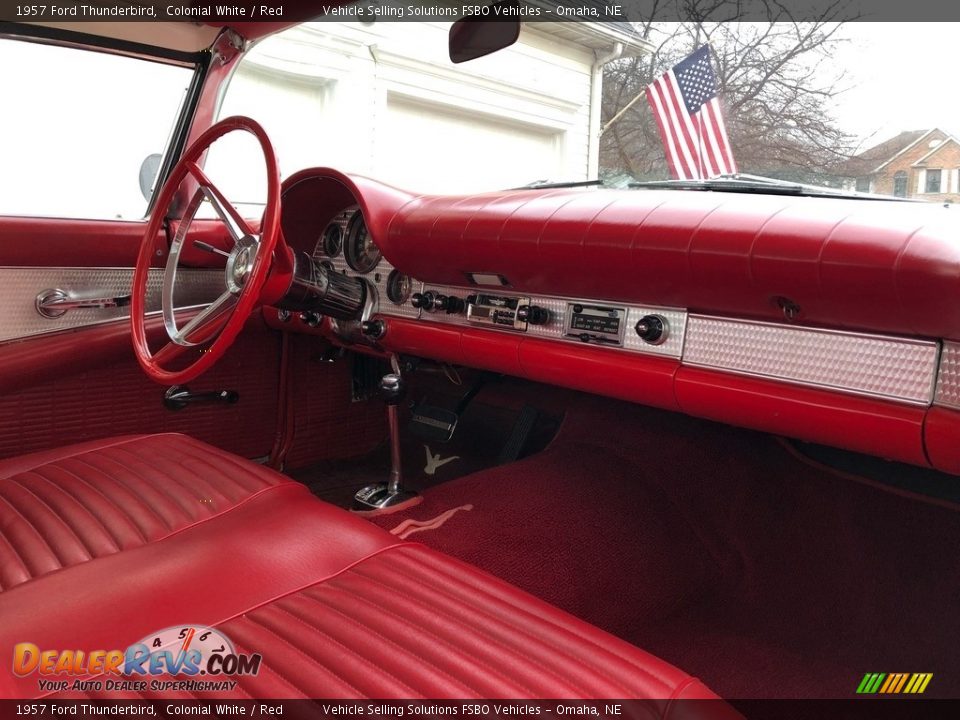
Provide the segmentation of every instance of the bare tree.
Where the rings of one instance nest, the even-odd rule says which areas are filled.
[[[847,11],[843,0],[823,6],[812,19],[796,20],[779,0],[684,0],[681,13],[673,1],[655,0],[649,21],[634,24],[638,32],[656,47],[652,55],[620,61],[608,67],[604,82],[603,117],[609,120],[652,81],[698,47],[708,42],[713,49],[715,70],[730,141],[741,172],[812,182],[829,181],[829,170],[857,150],[853,138],[835,125],[829,114],[830,101],[841,89],[843,71],[830,65],[831,52],[842,39],[838,35]],[[639,101],[606,130],[601,140],[601,166],[606,173],[626,172],[637,178],[662,178],[668,176],[662,144],[649,105]],[[664,22],[657,18],[670,15],[684,17],[683,21]],[[744,22],[742,17],[763,18],[759,21]]]

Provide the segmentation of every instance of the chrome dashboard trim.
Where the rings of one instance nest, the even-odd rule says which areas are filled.
[[[934,405],[960,410],[960,342],[944,341],[941,353],[934,401]]]
[[[51,318],[41,315],[36,308],[37,294],[47,288],[57,288],[73,296],[84,297],[93,293],[112,296],[130,295],[134,269],[114,267],[20,267],[0,266],[0,342],[4,342],[118,321],[129,317],[129,307],[77,308],[58,317]],[[183,268],[178,272],[177,295],[177,308],[182,309],[208,304],[222,292],[224,286],[223,269],[198,269]],[[150,314],[159,313],[163,268],[150,269],[147,290],[147,304]]]
[[[938,342],[816,328],[788,326],[773,323],[691,314],[688,319],[686,342],[682,358],[683,364],[767,379],[925,406],[933,402],[939,354]]]
[[[678,358],[682,355],[687,318],[686,310],[653,306],[635,306],[610,300],[531,295],[503,288],[495,288],[487,292],[500,295],[529,297],[531,303],[549,310],[554,316],[553,321],[545,325],[529,325],[525,332],[506,329],[493,331],[519,334],[525,337],[544,338],[576,345],[585,345],[582,341],[564,336],[564,320],[568,303],[622,307],[627,309],[623,346],[589,346],[629,352]],[[644,342],[633,330],[637,320],[648,314],[661,314],[668,322],[670,330],[666,340],[656,345]],[[421,319],[468,328],[476,328],[463,315],[438,313],[421,313]],[[476,287],[443,286],[423,283],[423,292],[431,291],[463,298],[478,291]]]

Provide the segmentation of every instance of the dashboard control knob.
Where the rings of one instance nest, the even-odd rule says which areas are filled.
[[[277,312],[277,319],[281,322],[286,323],[290,321],[292,316],[291,312],[286,309],[279,309]]]
[[[433,310],[435,295],[430,291],[423,293],[414,293],[411,298],[411,305],[415,308],[431,311]]]
[[[365,336],[375,340],[378,340],[385,336],[386,332],[386,323],[380,319],[370,320],[361,322],[361,333]]]
[[[651,314],[643,317],[636,323],[635,330],[638,336],[645,342],[652,345],[659,345],[666,341],[669,333],[669,325],[667,319],[660,315]]]
[[[542,325],[548,323],[551,319],[552,315],[550,311],[544,308],[538,306],[528,305],[523,305],[517,309],[517,319],[528,323],[532,325]]]
[[[450,298],[447,296],[439,293],[434,296],[432,310],[437,311],[447,311]]]
[[[316,327],[320,324],[322,317],[320,313],[313,311],[300,312],[300,318],[303,323],[311,327]]]
[[[466,307],[465,301],[458,297],[454,296],[447,296],[446,311],[449,314],[455,314],[462,313]]]

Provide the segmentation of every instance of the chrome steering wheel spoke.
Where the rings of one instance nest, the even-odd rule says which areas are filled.
[[[195,163],[187,163],[188,171],[199,183],[188,205],[172,242],[165,267],[161,291],[161,306],[165,330],[172,344],[183,347],[190,347],[206,343],[216,336],[216,325],[234,309],[249,277],[252,273],[260,251],[260,240],[236,209],[210,181]],[[209,201],[233,240],[233,249],[228,253],[209,246],[225,257],[224,293],[190,319],[183,328],[178,327],[174,294],[180,259],[197,212],[205,200]]]

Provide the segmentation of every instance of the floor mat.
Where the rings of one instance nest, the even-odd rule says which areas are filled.
[[[510,407],[475,400],[466,408],[451,441],[447,443],[427,442],[410,432],[406,422],[402,423],[401,436],[402,462],[405,485],[420,492],[431,487],[500,464],[500,454],[522,412],[522,408]],[[342,507],[349,507],[357,490],[371,483],[387,481],[390,467],[389,447],[385,442],[368,454],[359,457],[325,461],[289,473],[291,477],[305,484],[320,498]],[[525,449],[526,456],[538,452],[551,441],[559,426],[559,419],[547,413],[539,415]]]
[[[960,635],[960,516],[955,509],[911,498],[804,463],[773,437],[586,395],[571,401],[561,432],[546,451],[516,463],[479,472],[428,490],[421,506],[373,521],[391,531],[411,519],[428,528],[410,537],[479,566],[685,669],[727,698],[851,697],[865,672],[934,672],[926,696],[960,696],[960,657],[954,642]],[[436,523],[443,513],[470,505]]]

